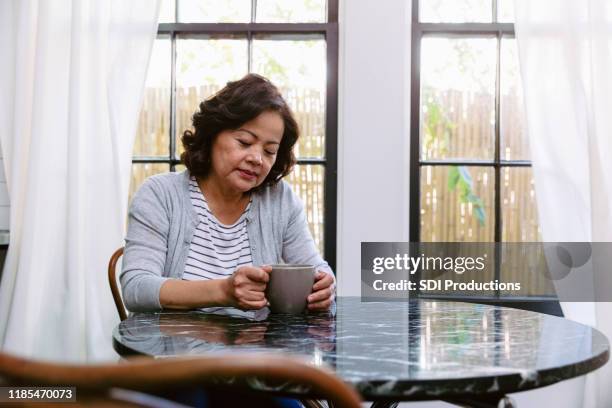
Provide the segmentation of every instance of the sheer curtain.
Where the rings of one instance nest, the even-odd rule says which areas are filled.
[[[108,286],[106,268],[110,255],[123,241],[131,163],[131,153],[143,92],[148,61],[156,33],[159,0],[8,0],[0,3],[0,136],[11,205],[10,222],[10,244],[0,286],[0,347],[9,352],[46,359],[79,361],[115,359],[110,342],[112,329],[118,321]]]
[[[539,217],[544,241],[549,242],[569,241],[612,242],[612,103],[612,0],[515,0],[516,28],[527,118],[527,128],[531,148]],[[567,303],[561,293],[560,298],[565,317],[595,326],[612,339],[612,303]],[[612,389],[609,385],[612,367],[609,363],[576,386],[575,392],[585,396],[578,406],[593,407],[612,407]],[[575,273],[558,283],[560,292],[581,286],[583,291],[594,292],[602,287],[604,275],[612,272],[606,268],[598,268],[591,265],[585,265],[593,271],[586,280],[583,274]]]

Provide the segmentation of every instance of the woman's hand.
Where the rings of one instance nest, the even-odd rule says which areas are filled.
[[[226,281],[225,290],[228,303],[232,306],[242,310],[261,309],[267,305],[267,300],[264,294],[272,267],[268,266],[257,267],[253,266],[240,266]]]
[[[312,293],[308,297],[308,309],[311,311],[325,311],[329,309],[334,299],[335,289],[333,284],[334,280],[330,274],[318,270],[315,276],[315,282],[312,289]]]

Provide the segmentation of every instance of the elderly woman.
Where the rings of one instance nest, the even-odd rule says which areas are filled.
[[[309,264],[316,266],[317,271],[314,285],[308,299],[309,311],[322,311],[328,309],[333,301],[335,282],[332,270],[319,254],[310,233],[301,201],[282,178],[289,174],[295,162],[293,148],[298,138],[298,127],[287,104],[275,86],[261,76],[250,74],[240,80],[232,82],[212,97],[202,102],[193,117],[195,132],[185,131],[182,140],[185,150],[180,159],[188,169],[181,173],[170,173],[154,176],[146,180],[134,197],[131,204],[121,280],[125,305],[130,311],[153,311],[167,308],[176,309],[208,308],[222,306],[251,311],[266,307],[265,290],[271,268],[265,265],[280,263]]]

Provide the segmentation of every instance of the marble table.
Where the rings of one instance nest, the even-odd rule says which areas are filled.
[[[602,333],[592,328],[561,318],[522,310],[479,304],[428,300],[404,302],[363,302],[357,297],[338,298],[336,307],[329,313],[297,316],[268,314],[266,310],[249,319],[233,309],[221,309],[214,313],[190,312],[136,313],[118,325],[113,334],[114,347],[121,355],[138,354],[159,357],[227,352],[258,351],[288,353],[305,357],[315,365],[327,364],[338,376],[355,387],[366,401],[374,401],[376,406],[393,405],[392,401],[423,400],[436,399],[471,406],[512,406],[505,394],[541,387],[585,374],[604,365],[609,360],[609,342]],[[282,390],[290,395],[307,397],[302,388]]]

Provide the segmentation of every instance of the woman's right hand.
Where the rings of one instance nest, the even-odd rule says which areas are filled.
[[[242,310],[261,309],[267,305],[267,300],[264,293],[267,284],[269,280],[269,275],[272,269],[271,266],[264,266],[260,267],[250,266],[240,266],[226,281],[226,296],[230,305]]]

